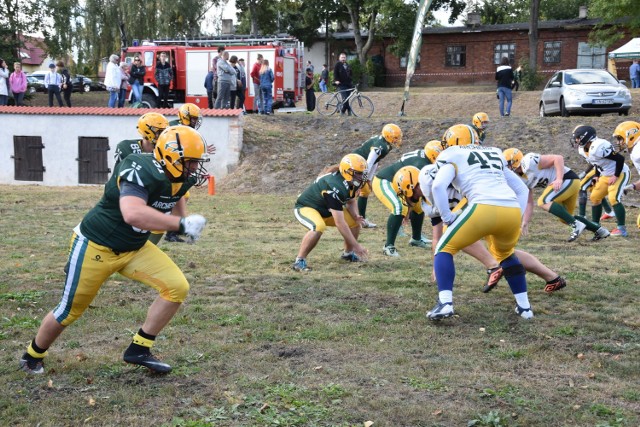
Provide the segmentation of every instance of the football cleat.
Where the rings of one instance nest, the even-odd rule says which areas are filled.
[[[594,236],[591,241],[596,241],[601,240],[607,238],[611,234],[606,228],[601,226],[599,229],[594,232]]]
[[[532,308],[529,308],[525,309],[516,304],[515,310],[516,314],[525,319],[530,319],[534,317],[534,315],[531,309]]]
[[[25,352],[19,362],[19,368],[23,371],[29,374],[33,374],[38,375],[44,373],[44,364],[43,359],[38,359],[33,357]]]
[[[565,287],[566,287],[566,283],[565,279],[560,276],[558,276],[558,277],[549,283],[547,283],[544,289],[544,292],[550,294]]]
[[[571,242],[575,241],[586,228],[585,224],[579,221],[575,221],[571,226],[572,227],[572,231],[569,238],[568,238],[567,242]]]
[[[606,220],[613,218],[617,217],[616,216],[614,211],[609,212],[611,213],[604,212],[606,213],[603,213],[600,219],[601,221]]]
[[[503,274],[503,268],[500,266],[489,269],[487,269],[487,273],[488,277],[486,282],[483,287],[482,292],[487,293],[491,291],[492,289],[496,287]]]
[[[343,252],[342,256],[341,254],[341,259],[351,262],[360,262],[362,261],[360,257],[359,257],[352,251],[350,252]]]
[[[613,236],[628,237],[628,233],[625,226],[618,226],[618,227],[611,231],[610,234],[611,235]]]
[[[407,237],[407,235],[402,227],[398,230],[398,232],[396,236],[397,237]]]
[[[412,246],[421,248],[426,249],[430,248],[430,246],[431,240],[427,239],[423,236],[418,240],[411,238],[409,243],[411,247]]]
[[[364,228],[375,228],[378,226],[374,223],[365,218],[363,221],[362,226]]]
[[[385,245],[383,248],[383,254],[387,256],[394,257],[400,257],[400,255],[394,245]]]
[[[453,316],[454,314],[453,304],[449,302],[450,303],[441,303],[438,298],[436,305],[426,314],[428,319],[433,321],[437,321]]]
[[[307,265],[306,259],[296,259],[296,260],[292,266],[292,269],[296,271],[305,272],[310,271],[313,269]]]
[[[125,362],[136,365],[143,366],[156,373],[163,374],[169,373],[172,369],[170,365],[162,362],[149,352],[142,354],[128,354],[128,352],[125,352],[123,359]]]

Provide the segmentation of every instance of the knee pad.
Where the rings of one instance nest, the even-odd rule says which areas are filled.
[[[505,278],[513,277],[521,275],[525,275],[526,271],[524,267],[515,255],[511,255],[500,263],[503,269],[503,274]]]
[[[189,290],[190,286],[186,279],[185,280],[166,288],[160,294],[162,298],[168,301],[172,302],[181,303],[185,300]]]

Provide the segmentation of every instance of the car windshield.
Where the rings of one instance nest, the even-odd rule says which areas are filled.
[[[612,76],[608,73],[604,71],[594,70],[583,70],[569,73],[565,73],[565,81],[567,85],[584,84],[618,84],[617,80]]]

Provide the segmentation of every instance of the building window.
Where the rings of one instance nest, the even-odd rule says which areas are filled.
[[[494,64],[499,65],[503,57],[508,57],[511,64],[515,63],[515,43],[503,43],[495,45],[494,52]]]
[[[406,55],[400,58],[400,68],[407,68],[409,57],[409,56],[407,53]],[[416,68],[419,68],[421,59],[421,57],[419,53],[416,60]]]
[[[445,65],[453,67],[462,67],[466,66],[466,46],[446,46],[446,52]]]
[[[543,58],[544,63],[560,63],[561,55],[561,41],[554,41],[552,42],[544,42],[544,60]]]

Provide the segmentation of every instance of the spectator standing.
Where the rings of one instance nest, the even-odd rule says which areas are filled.
[[[218,55],[212,59],[212,70],[214,74],[214,86],[213,84],[214,90],[213,97],[217,99],[218,85],[217,66],[217,62],[222,58],[223,54],[223,52],[227,49],[223,46],[219,46],[217,50],[218,51]]]
[[[115,108],[117,104],[119,91],[121,82],[120,73],[120,69],[118,66],[119,56],[113,53],[109,58],[109,62],[107,65],[104,81],[105,86],[110,96],[109,95],[108,108]]]
[[[274,79],[274,75],[272,70],[269,66],[268,60],[264,59],[260,71],[260,89],[262,93],[264,100],[264,107],[263,114],[269,115],[272,114],[272,86]]]
[[[244,58],[240,58],[238,61],[238,68],[240,71],[240,79],[241,83],[237,93],[238,99],[238,105],[237,107],[243,109],[243,114],[246,114],[245,104],[245,96],[247,84],[246,71]]]
[[[240,71],[237,65],[238,60],[236,55],[232,55],[229,60],[229,63],[232,67],[235,73],[235,83],[232,83],[230,89],[230,101],[229,108],[233,109],[236,108],[237,93],[239,89],[240,83]]]
[[[640,88],[640,65],[638,60],[633,60],[633,62],[629,69],[630,76],[632,83],[632,88]]]
[[[321,72],[319,81],[319,85],[321,92],[326,93],[327,91],[327,84],[329,77],[329,72],[326,64],[323,64],[323,68]]]
[[[214,108],[214,86],[215,74],[213,70],[210,70],[205,78],[204,86],[207,92],[208,106],[209,110]]]
[[[10,75],[9,80],[9,85],[12,92],[14,96],[16,106],[23,106],[25,102],[23,102],[27,87],[27,79],[25,74],[22,70],[21,64],[18,62],[14,62],[14,72]]]
[[[236,72],[232,65],[229,64],[229,52],[224,51],[221,58],[219,58],[216,64],[218,80],[217,95],[215,106],[215,108],[220,109],[230,108],[230,97],[232,85],[236,85]]]
[[[0,59],[0,106],[7,106],[8,102],[9,85],[8,84],[9,72],[7,64],[3,59]]]
[[[130,78],[129,83],[131,84],[132,96],[132,103],[140,103],[142,100],[142,88],[144,85],[144,78],[146,71],[146,67],[142,63],[140,56],[135,56],[130,71]]]
[[[311,62],[310,60],[307,61],[307,65],[306,67],[307,69],[311,69],[311,72],[314,73],[314,67]]]
[[[160,55],[160,61],[156,65],[155,77],[158,84],[160,103],[160,108],[169,108],[168,98],[170,85],[173,78],[173,70],[170,64],[166,53],[162,52]]]
[[[262,114],[264,109],[264,99],[262,93],[260,89],[260,70],[262,66],[263,58],[262,54],[258,54],[256,62],[253,64],[250,76],[252,80],[254,91],[254,98],[253,111]]]
[[[126,91],[130,86],[129,82],[130,78],[129,69],[130,71],[129,63],[124,62],[120,64],[121,76],[121,82],[119,94],[118,104],[118,108],[123,108],[126,100]]]
[[[60,71],[62,78],[62,93],[67,107],[71,108],[71,96],[73,87],[69,70],[65,66],[64,61],[58,61],[56,65]]]
[[[350,93],[348,92],[353,88],[352,77],[352,71],[347,62],[346,53],[342,52],[339,57],[339,62],[336,63],[334,69],[334,77],[335,83],[340,91],[343,102],[341,113],[343,116],[346,112],[350,117],[352,114],[348,101],[346,101]]]
[[[62,83],[62,76],[56,72],[56,66],[52,62],[49,66],[50,71],[45,75],[44,84],[47,89],[48,93],[48,103],[49,107],[53,107],[53,97],[55,96],[57,100],[60,107],[64,105],[60,94]]]
[[[512,91],[511,86],[514,79],[514,74],[509,62],[509,58],[505,56],[501,59],[500,66],[498,66],[495,75],[495,79],[497,82],[497,91],[499,103],[500,116],[510,116],[510,114],[512,103]],[[505,101],[506,103],[506,109],[505,106]]]
[[[306,72],[305,83],[305,87],[306,89],[305,94],[307,109],[307,111],[311,112],[315,110],[316,101],[314,89],[314,76],[312,68],[307,68]]]

